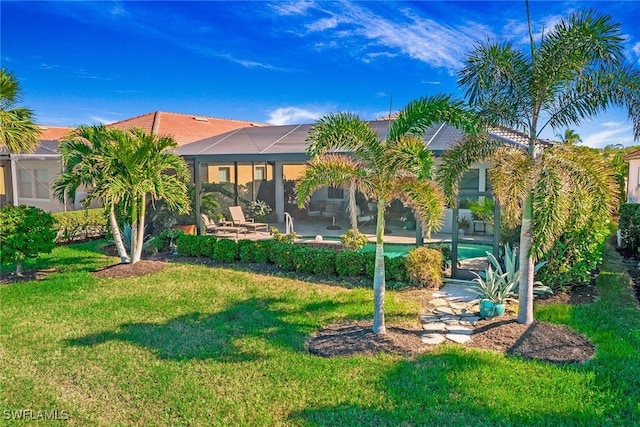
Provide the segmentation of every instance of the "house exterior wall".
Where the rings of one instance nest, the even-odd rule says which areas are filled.
[[[640,203],[640,158],[636,159],[629,159],[629,172],[627,186],[627,202],[632,203]]]
[[[65,206],[53,198],[51,187],[52,183],[60,176],[62,167],[60,158],[37,158],[18,158],[12,163],[15,167],[15,171],[13,171],[16,181],[11,188],[6,188],[6,191],[13,193],[14,189],[18,191],[12,198],[12,204],[34,206],[50,212],[59,212],[65,210]]]

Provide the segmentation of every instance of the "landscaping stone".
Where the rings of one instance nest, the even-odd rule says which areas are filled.
[[[462,325],[469,325],[474,326],[479,320],[480,319],[479,316],[466,316],[461,318],[459,323]]]
[[[438,306],[447,306],[449,303],[446,299],[442,298],[437,298],[430,301],[428,302],[432,305],[437,307]]]
[[[455,314],[454,310],[450,307],[446,306],[440,306],[435,309],[432,311],[436,314],[449,315],[453,315]]]
[[[447,326],[446,328],[449,333],[465,335],[470,335],[473,333],[473,329],[462,326]]]
[[[447,328],[444,322],[433,322],[431,323],[427,323],[423,324],[423,329],[427,332],[442,332],[446,330]]]
[[[427,315],[422,315],[420,318],[421,322],[424,323],[432,323],[437,322],[440,320],[440,316],[434,314],[431,314]]]
[[[422,337],[422,342],[426,344],[433,345],[437,345],[442,343],[446,340],[445,339],[444,335],[435,333],[430,333],[432,334],[424,334]]]
[[[469,342],[471,340],[471,336],[469,335],[465,335],[454,333],[449,333],[445,335],[446,339],[448,339],[452,341],[457,343],[462,344]]]

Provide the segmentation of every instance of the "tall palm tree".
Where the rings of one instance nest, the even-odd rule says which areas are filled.
[[[163,200],[168,208],[183,213],[189,212],[190,207],[186,184],[189,177],[188,167],[184,159],[172,152],[178,145],[172,137],[153,135],[141,129],[134,129],[126,131],[111,129],[110,134],[114,149],[105,160],[103,164],[106,175],[106,185],[97,192],[100,197],[123,205],[131,217],[131,264],[140,261],[143,247],[147,201],[154,203],[159,200]]]
[[[108,212],[111,231],[122,263],[128,263],[130,259],[122,239],[116,216],[116,202],[112,199],[105,198],[101,200],[101,195],[106,195],[103,189],[109,182],[107,174],[108,168],[103,167],[106,160],[112,157],[115,147],[111,137],[111,130],[102,125],[95,126],[80,126],[67,138],[61,142],[59,147],[62,157],[64,171],[56,180],[53,185],[53,194],[62,204],[69,200],[76,200],[76,196],[79,189],[83,188],[87,193],[83,201],[84,206],[89,206],[92,201],[98,200],[104,205]]]
[[[5,68],[3,66],[0,70],[0,148],[4,147],[13,153],[28,153],[33,151],[39,143],[39,138],[40,130],[34,122],[33,111],[25,107],[17,107],[16,104],[20,102],[22,97],[22,92],[17,80],[13,74]]]
[[[573,145],[581,143],[582,141],[580,136],[575,130],[571,129],[565,129],[564,133],[559,133],[555,135],[560,139],[562,143]]]
[[[593,202],[592,212],[608,212],[614,204],[609,173],[576,147],[560,146],[549,149],[539,142],[539,134],[548,126],[555,129],[578,124],[613,105],[625,105],[634,124],[634,137],[640,138],[640,71],[624,64],[622,37],[619,24],[613,23],[610,17],[591,10],[577,12],[561,20],[535,44],[533,35],[528,2],[526,2],[530,47],[529,53],[517,50],[512,45],[489,42],[478,44],[466,61],[466,65],[460,72],[459,84],[466,89],[469,102],[489,123],[507,126],[524,132],[529,140],[524,150],[514,150],[489,139],[464,141],[447,155],[438,175],[449,197],[455,192],[457,181],[474,161],[493,160],[496,165],[492,174],[496,198],[512,221],[518,216],[521,224],[520,249],[519,323],[530,324],[533,320],[533,265],[569,223],[566,218],[573,209],[583,208],[586,200]],[[583,221],[588,211],[580,211],[577,220]]]
[[[384,315],[385,277],[383,244],[384,234],[384,210],[393,200],[397,199],[410,206],[425,229],[438,228],[441,223],[444,206],[442,193],[432,178],[433,159],[422,138],[429,126],[445,121],[475,135],[479,128],[472,114],[464,108],[462,102],[452,101],[449,96],[439,95],[419,99],[408,104],[391,124],[386,139],[381,139],[369,124],[351,113],[330,114],[318,120],[311,128],[308,139],[310,143],[308,150],[311,160],[297,187],[298,198],[300,207],[307,203],[315,190],[326,185],[338,185],[354,181],[358,190],[377,202],[377,215],[375,269],[373,284],[374,294],[374,308],[373,333],[386,334]],[[336,152],[347,152],[351,154],[336,154]]]

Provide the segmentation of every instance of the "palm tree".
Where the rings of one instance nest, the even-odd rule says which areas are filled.
[[[387,138],[381,140],[369,124],[351,113],[330,114],[318,120],[311,128],[308,139],[310,143],[308,150],[311,160],[296,189],[300,207],[306,204],[315,190],[326,185],[342,185],[353,182],[359,191],[377,202],[377,215],[375,269],[373,284],[374,292],[374,308],[373,333],[386,334],[384,315],[385,277],[383,243],[385,209],[393,200],[397,199],[410,206],[425,229],[438,228],[441,223],[443,211],[443,195],[436,183],[432,180],[433,159],[422,138],[425,131],[434,124],[445,121],[475,135],[478,131],[478,125],[471,113],[464,108],[461,102],[453,101],[447,96],[439,95],[413,101],[406,106],[390,126]],[[347,152],[351,154],[336,154],[336,152]]]
[[[556,134],[556,137],[558,137],[562,143],[573,145],[578,144],[582,142],[581,138],[577,132],[576,134],[576,131],[572,129],[565,129],[564,134],[559,134],[561,133]]]
[[[487,42],[479,44],[470,55],[460,73],[459,84],[466,89],[469,102],[489,123],[504,125],[526,133],[528,144],[524,149],[514,150],[490,139],[465,140],[446,156],[438,176],[449,198],[455,191],[457,181],[474,161],[493,160],[496,166],[491,174],[495,196],[509,218],[521,222],[520,255],[521,277],[520,281],[518,322],[529,325],[533,320],[533,265],[570,223],[567,218],[572,210],[578,214],[576,221],[584,221],[589,212],[583,210],[585,201],[593,202],[592,212],[608,213],[614,204],[609,173],[597,163],[592,165],[592,157],[571,146],[557,146],[548,150],[539,140],[540,133],[548,126],[555,129],[578,124],[613,105],[626,105],[634,127],[634,138],[640,138],[640,71],[624,64],[622,37],[619,25],[612,22],[611,17],[599,14],[592,10],[577,12],[562,20],[550,31],[544,34],[538,44],[534,42],[528,2],[526,2],[530,41],[530,53],[521,52],[509,44]]]
[[[3,66],[0,70],[0,148],[4,147],[13,153],[28,153],[33,151],[39,143],[39,138],[40,130],[34,122],[32,110],[25,107],[16,107],[16,104],[21,101],[22,93],[17,80],[13,74],[5,68]]]
[[[93,200],[100,199],[100,195],[106,195],[104,188],[108,183],[107,169],[104,165],[105,159],[112,158],[114,146],[109,129],[101,125],[96,126],[80,126],[66,139],[61,142],[59,147],[62,157],[64,171],[56,180],[53,185],[54,196],[64,204],[68,200],[76,200],[78,189],[83,188],[88,192],[82,203],[88,207]],[[110,228],[122,263],[128,263],[130,259],[122,239],[116,216],[116,202],[112,199],[104,199],[100,200],[109,213]]]
[[[154,203],[159,200],[163,200],[169,209],[184,213],[189,212],[189,200],[186,183],[189,177],[188,167],[184,159],[171,151],[178,146],[172,137],[152,135],[141,129],[134,129],[126,131],[111,129],[110,134],[114,148],[106,158],[103,164],[106,175],[106,185],[96,192],[102,199],[122,204],[131,218],[131,264],[140,261],[143,247],[147,201]]]

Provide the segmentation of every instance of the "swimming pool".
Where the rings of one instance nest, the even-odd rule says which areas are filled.
[[[458,244],[458,260],[481,257],[485,257],[487,251],[492,251],[492,246],[488,245],[468,243]],[[406,256],[408,252],[417,246],[413,244],[384,243],[384,251],[385,255],[391,258],[402,256]],[[364,252],[375,252],[375,243],[369,243],[359,251]],[[322,239],[326,241],[340,241],[340,238],[330,237]],[[450,247],[451,247],[451,243],[442,243]]]

